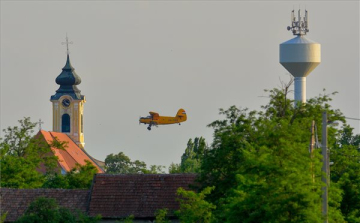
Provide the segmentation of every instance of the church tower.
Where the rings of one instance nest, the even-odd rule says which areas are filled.
[[[84,149],[84,145],[83,120],[83,106],[86,101],[85,96],[80,94],[80,90],[76,87],[81,83],[81,78],[76,74],[70,62],[69,51],[67,51],[67,60],[65,65],[60,74],[56,79],[56,83],[60,86],[54,95],[51,96],[50,101],[52,102],[53,112],[53,132],[60,132],[65,133],[82,149]],[[66,43],[68,44],[68,40]]]

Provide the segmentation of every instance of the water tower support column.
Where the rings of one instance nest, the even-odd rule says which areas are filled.
[[[295,96],[295,101],[302,101],[300,102],[305,103],[306,101],[306,77],[295,77],[294,80],[294,85],[295,91],[294,98]]]

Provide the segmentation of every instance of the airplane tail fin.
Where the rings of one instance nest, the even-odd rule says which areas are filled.
[[[187,116],[185,110],[183,109],[179,109],[177,113],[176,117],[180,118],[181,121],[186,121],[187,120]]]

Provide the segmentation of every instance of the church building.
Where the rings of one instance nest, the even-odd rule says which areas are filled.
[[[53,118],[53,132],[61,132],[66,134],[82,149],[84,149],[84,145],[83,120],[83,112],[85,100],[85,96],[80,94],[80,90],[76,87],[82,82],[80,78],[75,72],[70,62],[69,54],[68,53],[66,63],[60,74],[56,79],[56,83],[60,86],[54,95],[51,96],[50,101],[52,102]]]
[[[43,130],[39,130],[38,136],[42,136],[46,141],[50,145],[53,140],[58,140],[62,142],[66,142],[66,146],[65,150],[55,148],[51,148],[53,152],[59,159],[58,165],[63,174],[68,172],[78,164],[82,165],[86,164],[85,160],[89,161],[98,169],[98,173],[104,173],[103,166],[104,166],[104,162],[95,159],[88,154],[85,149],[83,121],[84,103],[86,102],[85,97],[77,87],[81,82],[81,78],[76,73],[70,62],[69,51],[67,51],[67,58],[65,66],[62,68],[62,72],[56,77],[56,83],[60,86],[54,95],[51,96],[50,101],[52,102],[53,124],[53,130],[48,132]],[[68,44],[68,39],[65,43]]]

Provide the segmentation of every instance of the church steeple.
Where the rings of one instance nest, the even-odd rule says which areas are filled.
[[[62,69],[62,71],[55,80],[58,85],[60,85],[59,89],[56,92],[56,94],[51,96],[51,100],[56,100],[60,98],[61,96],[65,95],[69,95],[73,97],[75,99],[79,99],[79,100],[83,99],[84,96],[79,93],[82,92],[78,89],[76,85],[79,85],[81,82],[81,78],[76,74],[75,70],[72,66],[70,61],[69,54],[67,54],[67,60],[65,65]]]
[[[67,52],[67,58],[65,66],[62,68],[62,72],[58,75],[55,81],[60,86],[54,95],[51,96],[50,100],[53,104],[53,131],[66,133],[80,148],[84,148],[83,119],[83,106],[86,101],[85,96],[80,94],[80,90],[76,87],[81,83],[81,78],[75,73],[75,69],[72,67],[69,56],[68,43],[69,45],[68,39],[66,36]]]

